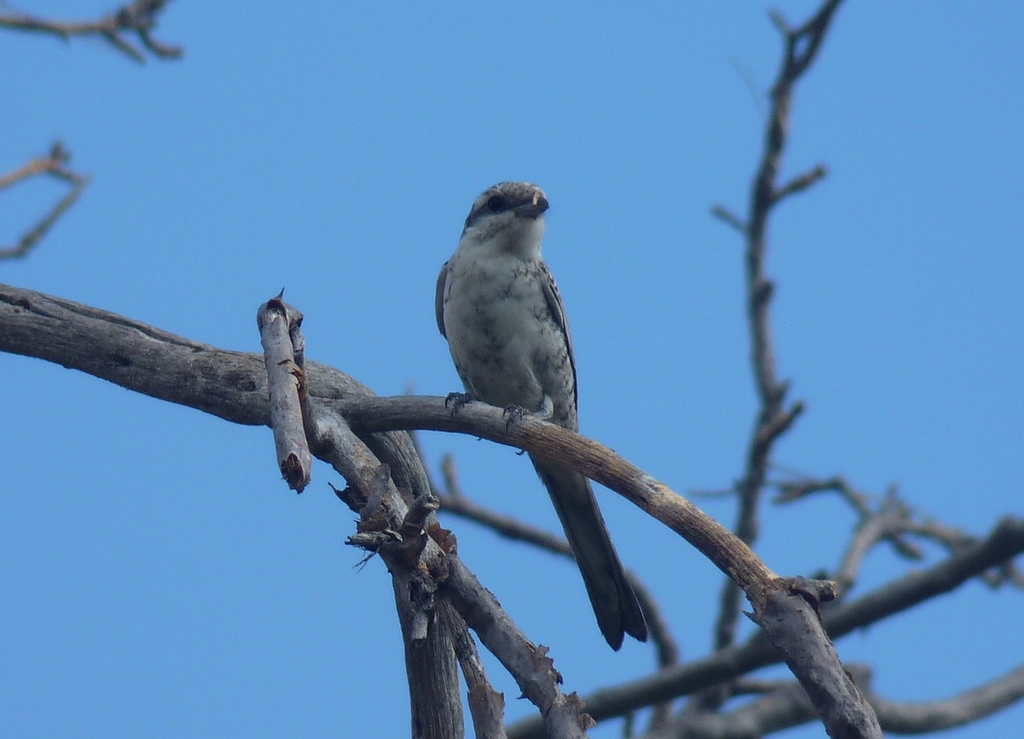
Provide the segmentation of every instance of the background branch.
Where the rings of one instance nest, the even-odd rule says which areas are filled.
[[[743,232],[746,243],[746,296],[752,367],[760,404],[747,450],[745,470],[738,484],[739,510],[733,531],[747,544],[752,546],[758,535],[758,509],[774,441],[790,427],[804,407],[799,401],[786,410],[784,406],[788,383],[778,380],[772,343],[769,308],[774,287],[765,270],[768,220],[773,207],[788,195],[803,190],[824,176],[825,170],[820,166],[780,188],[776,183],[782,164],[782,155],[785,148],[791,102],[795,85],[814,60],[841,0],[827,0],[802,27],[790,30],[778,14],[771,16],[783,36],[784,54],[771,94],[771,105],[761,160],[754,178],[746,220],[741,221],[720,205],[712,209],[712,213]],[[740,611],[740,592],[731,580],[723,584],[713,646],[719,649],[734,643]],[[704,697],[709,707],[719,704],[728,696],[720,694]]]
[[[79,174],[67,166],[71,153],[64,149],[61,142],[57,141],[53,145],[48,155],[34,158],[21,167],[0,177],[0,191],[36,176],[47,175],[71,185],[71,189],[32,227],[13,245],[6,247],[0,246],[0,260],[25,257],[50,229],[54,224],[77,200],[89,182],[89,177]]]
[[[856,599],[823,609],[822,618],[825,630],[833,640],[878,622],[895,613],[904,611],[937,595],[949,592],[1001,562],[1024,553],[1024,518],[1005,518],[979,544],[918,572],[909,573]],[[584,697],[588,712],[597,720],[620,716],[646,706],[702,691],[756,670],[780,662],[781,656],[760,631],[756,632],[743,645],[726,648],[709,655],[615,687],[602,689]],[[510,727],[509,736],[518,739],[543,739],[538,722],[527,720]]]
[[[33,32],[56,36],[67,42],[73,37],[99,36],[115,48],[140,63],[145,63],[144,52],[129,42],[125,36],[136,35],[142,47],[156,57],[163,59],[176,59],[182,56],[183,48],[164,44],[154,39],[152,34],[157,24],[158,17],[169,0],[136,0],[95,21],[53,21],[22,14],[0,14],[0,26],[14,30]]]
[[[997,679],[944,700],[917,702],[894,702],[873,694],[870,699],[885,730],[898,734],[920,734],[939,731],[965,725],[992,714],[1024,698],[1024,665]]]

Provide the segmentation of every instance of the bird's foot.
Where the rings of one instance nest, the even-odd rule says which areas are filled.
[[[447,395],[445,401],[445,407],[450,410],[452,417],[464,406],[475,399],[472,395],[468,393],[452,392]]]
[[[505,407],[503,412],[506,419],[506,434],[513,423],[517,423],[527,416],[531,417],[539,421],[550,421],[554,414],[554,409],[553,402],[549,396],[545,395],[540,409],[532,411],[524,407],[514,404],[510,404]]]
[[[525,417],[533,415],[529,410],[521,406],[513,404],[509,404],[504,408],[503,413],[506,419],[505,433],[507,434],[512,424],[520,422]]]

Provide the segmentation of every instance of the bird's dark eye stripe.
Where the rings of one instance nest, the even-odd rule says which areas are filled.
[[[493,195],[481,205],[474,209],[466,219],[466,227],[468,227],[480,217],[486,213],[491,213],[495,214],[503,212],[511,208],[512,204],[511,200],[504,196],[500,195]]]

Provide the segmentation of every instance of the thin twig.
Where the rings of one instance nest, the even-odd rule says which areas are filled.
[[[747,227],[740,217],[737,216],[723,206],[716,205],[711,208],[711,214],[742,233],[746,233]]]
[[[89,177],[75,172],[67,166],[71,154],[64,149],[61,141],[56,141],[47,156],[36,157],[21,167],[0,177],[0,191],[36,176],[48,175],[71,185],[71,189],[31,228],[13,245],[8,247],[0,247],[0,260],[25,257],[40,241],[61,216],[75,203],[89,182]]]
[[[830,492],[838,494],[855,512],[859,519],[855,532],[834,578],[838,585],[840,598],[854,585],[859,566],[866,554],[878,543],[888,542],[899,556],[911,560],[924,559],[922,548],[910,540],[911,536],[937,544],[951,554],[978,543],[978,537],[955,527],[927,518],[923,519],[906,503],[899,498],[896,486],[892,485],[876,506],[872,501],[872,496],[854,489],[843,477],[815,478],[802,476],[798,479],[774,483],[780,492],[773,500],[778,503],[790,503],[815,494]],[[1007,561],[984,573],[981,579],[992,588],[1009,583],[1017,588],[1024,587],[1024,573],[1011,561]]]

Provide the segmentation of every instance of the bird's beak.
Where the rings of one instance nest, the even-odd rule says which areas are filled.
[[[536,219],[544,213],[549,207],[549,201],[542,195],[537,192],[531,202],[520,205],[515,208],[516,214]]]

